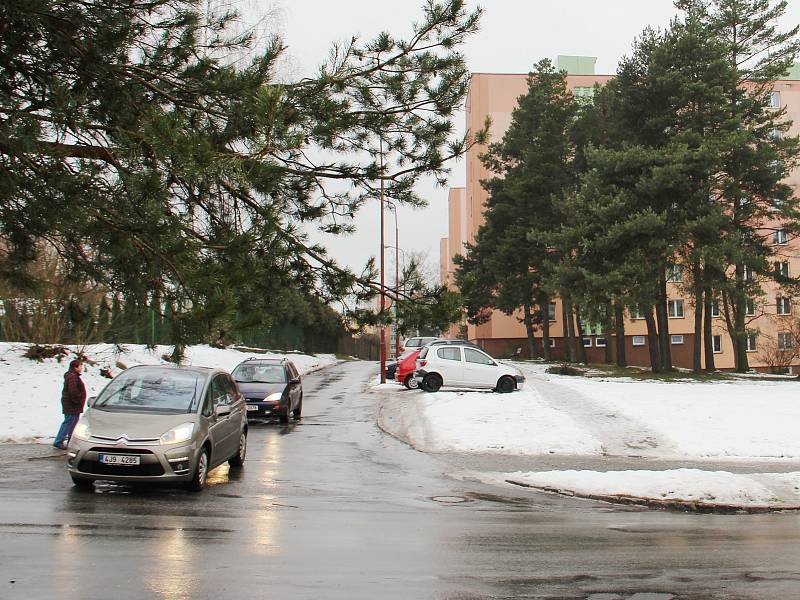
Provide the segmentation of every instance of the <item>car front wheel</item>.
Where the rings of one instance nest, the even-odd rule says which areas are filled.
[[[291,414],[291,403],[287,400],[286,406],[280,411],[279,416],[279,422],[282,424],[287,424],[290,422]]]
[[[292,415],[295,420],[299,420],[301,418],[302,414],[303,396],[301,395],[298,401],[296,408],[292,411]]]
[[[432,373],[425,376],[421,383],[421,387],[424,391],[429,392],[436,392],[442,387],[443,383],[442,377],[436,373]]]
[[[501,393],[508,393],[513,392],[516,388],[516,382],[512,377],[508,376],[504,376],[500,378],[497,384],[496,390]]]
[[[203,448],[198,458],[196,467],[192,479],[186,483],[186,488],[191,491],[200,492],[205,486],[208,472],[209,462],[209,454],[207,448]]]

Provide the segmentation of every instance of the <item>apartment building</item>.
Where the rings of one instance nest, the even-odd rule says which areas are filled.
[[[486,146],[473,146],[466,158],[466,187],[450,189],[448,237],[442,239],[440,265],[442,282],[452,286],[453,256],[462,252],[463,243],[472,242],[482,222],[487,194],[479,182],[492,176],[479,159]],[[754,369],[767,370],[774,366],[776,350],[790,346],[794,340],[790,333],[800,319],[800,300],[787,297],[768,281],[764,286],[765,296],[754,301],[748,311],[748,328],[756,333],[748,340],[749,363]],[[472,75],[466,109],[466,127],[472,131],[480,129],[488,115],[492,121],[491,139],[500,139],[510,124],[512,111],[519,97],[527,92],[527,74],[504,74],[476,73]],[[694,338],[694,308],[691,297],[683,291],[684,272],[677,268],[668,276],[669,324],[673,362],[677,367],[691,367]],[[520,315],[506,315],[496,310],[488,322],[479,326],[467,325],[468,338],[480,344],[496,356],[527,355],[526,333]],[[595,84],[605,85],[613,76],[594,74],[595,58],[559,56],[556,65],[567,72],[567,87],[577,96],[592,95]],[[787,107],[787,117],[794,122],[788,135],[800,134],[800,65],[796,65],[788,78],[775,83],[772,101],[774,108]],[[625,325],[627,361],[634,365],[650,365],[645,319],[635,313],[628,315]],[[784,231],[764,231],[773,238],[776,267],[792,277],[800,274],[800,242]],[[734,350],[723,321],[720,315],[713,320],[715,366],[719,369],[734,369]],[[583,331],[582,341],[590,361],[602,362],[607,346],[614,343],[610,333],[593,329]],[[555,357],[563,357],[565,349],[561,302],[555,297],[550,307],[551,351]],[[787,182],[800,192],[800,168],[792,173]],[[800,358],[793,361],[793,370],[800,373]],[[541,345],[541,331],[536,335]]]

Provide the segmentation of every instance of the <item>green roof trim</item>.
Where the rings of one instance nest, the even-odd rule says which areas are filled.
[[[789,69],[785,79],[794,80],[800,80],[800,63],[794,63],[790,69]]]
[[[559,55],[558,54],[556,62],[557,69],[565,71],[570,75],[595,75],[595,68],[597,57]]]

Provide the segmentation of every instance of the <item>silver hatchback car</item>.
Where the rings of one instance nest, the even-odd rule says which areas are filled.
[[[125,482],[183,482],[188,489],[198,491],[203,488],[209,471],[227,460],[233,466],[241,466],[245,458],[248,426],[245,401],[230,375],[223,370],[197,367],[137,366],[126,370],[110,382],[96,398],[92,400],[74,430],[67,449],[67,468],[75,486],[91,489],[94,480],[107,480]]]

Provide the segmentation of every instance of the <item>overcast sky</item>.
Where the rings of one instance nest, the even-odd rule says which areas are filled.
[[[470,70],[477,72],[527,73],[533,64],[543,58],[555,59],[558,54],[597,56],[596,74],[613,74],[620,58],[629,52],[633,39],[647,26],[664,27],[676,12],[671,0],[486,0],[479,2],[467,0],[472,9],[480,4],[485,10],[479,32],[468,40],[463,48]],[[327,55],[331,42],[349,39],[353,34],[368,40],[385,29],[396,35],[405,35],[410,29],[410,24],[420,18],[423,0],[273,0],[279,9],[279,29],[287,45],[293,70],[303,74],[311,74]],[[427,252],[430,263],[438,269],[439,238],[447,236],[447,188],[440,188],[427,181],[419,181],[418,190],[430,203],[425,209],[401,208],[399,212],[399,243],[402,250]],[[379,252],[378,202],[362,210],[357,219],[358,232],[346,238],[329,239],[326,243],[332,255],[341,262],[359,270],[367,257]],[[465,181],[464,161],[453,163],[450,187],[464,186]],[[800,22],[800,0],[790,0],[785,21],[787,27]],[[394,219],[389,213],[387,225],[387,245],[394,245]],[[462,131],[465,116],[461,113],[455,117]],[[387,264],[394,264],[393,251],[387,250]],[[387,276],[393,276],[391,267],[387,267]]]

